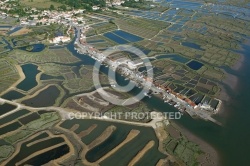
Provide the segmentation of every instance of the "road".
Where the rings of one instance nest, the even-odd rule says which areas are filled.
[[[172,94],[168,92],[164,89],[160,88],[153,84],[149,81],[140,76],[141,73],[133,70],[131,70],[127,67],[119,67],[120,63],[109,60],[101,53],[97,53],[97,51],[93,51],[90,49],[91,45],[86,44],[85,46],[81,45],[80,40],[81,32],[80,30],[81,28],[77,26],[74,27],[77,29],[77,37],[75,43],[80,49],[81,52],[86,53],[93,58],[99,61],[106,63],[112,70],[116,70],[117,68],[121,69],[122,73],[124,73],[129,79],[134,81],[134,82],[142,84],[145,87],[153,91],[153,93],[157,94],[161,93],[167,100],[171,100],[175,102],[178,105],[185,108],[185,110],[190,116],[195,117],[199,117],[202,119],[211,121],[217,124],[221,125],[221,124],[210,116],[214,114],[213,113],[206,110],[201,109],[199,106],[195,109],[188,104],[188,103]]]
[[[13,113],[23,109],[31,110],[32,111],[45,110],[52,111],[56,111],[60,114],[63,119],[70,119],[70,118],[68,114],[69,114],[69,110],[63,108],[57,107],[52,107],[54,106],[48,107],[36,107],[38,108],[23,105],[19,103],[12,101],[7,100],[2,98],[0,98],[0,103],[3,104],[5,103],[13,105],[17,107],[17,108],[4,114],[0,116],[0,119],[5,117],[6,116],[13,114]]]
[[[43,110],[52,111],[56,111],[59,113],[62,118],[62,120],[72,120],[72,113],[76,113],[74,114],[76,115],[82,112],[73,111],[65,108],[56,107],[50,106],[52,107],[36,107],[38,108],[23,105],[19,103],[12,101],[7,100],[2,98],[0,98],[0,103],[3,104],[5,103],[17,106],[17,108],[4,114],[0,116],[0,119],[12,114],[20,110],[27,109],[25,110],[36,111]],[[107,121],[112,122],[122,123],[127,124],[139,126],[149,127],[156,128],[156,123],[161,121],[165,120],[161,113],[157,112],[151,112],[152,121],[151,121],[148,123],[133,122],[131,121],[122,120],[110,118],[106,116],[98,117],[90,116],[86,116],[88,117],[81,116],[82,119],[95,119]]]

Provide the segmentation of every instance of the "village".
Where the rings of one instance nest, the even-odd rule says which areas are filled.
[[[61,35],[56,36],[48,42],[56,45],[60,43],[69,43],[72,39],[71,35],[70,37],[69,31],[76,33],[77,38],[75,42],[76,48],[79,52],[83,54],[87,54],[98,61],[103,61],[103,63],[113,69],[119,68],[122,74],[123,74],[131,80],[132,80],[140,87],[147,85],[151,85],[151,87],[147,87],[151,93],[149,94],[145,94],[145,96],[150,96],[150,94],[158,94],[162,97],[164,101],[175,107],[182,112],[186,112],[193,117],[197,116],[198,117],[216,122],[211,116],[217,113],[219,110],[222,102],[218,98],[219,103],[216,108],[212,108],[209,104],[205,103],[198,104],[198,105],[187,97],[179,93],[174,92],[173,90],[168,87],[162,86],[156,83],[154,79],[147,76],[140,72],[136,71],[138,67],[143,65],[143,61],[133,61],[127,58],[104,58],[103,53],[86,42],[86,33],[90,28],[92,26],[87,24],[82,14],[85,11],[81,9],[68,11],[46,10],[39,10],[35,8],[30,8],[25,12],[31,15],[28,17],[20,17],[16,14],[10,15],[4,12],[0,13],[2,18],[10,16],[18,18],[19,26],[23,27],[28,26],[40,26],[54,24],[60,24],[68,27],[67,34]],[[7,7],[6,3],[1,3],[1,10],[11,10],[10,7]],[[95,10],[99,10],[98,6],[93,6],[92,9]],[[115,1],[113,5],[120,5],[120,2]],[[87,16],[90,17],[95,18],[95,16],[89,15]],[[104,19],[103,22],[107,22],[109,21]],[[121,64],[123,66],[120,69]],[[101,9],[104,10],[109,10],[107,9]]]

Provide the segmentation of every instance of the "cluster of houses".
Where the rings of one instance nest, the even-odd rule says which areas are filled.
[[[80,16],[78,17],[72,17],[73,15],[84,12],[82,11],[84,10],[75,10],[63,12],[55,11],[45,10],[40,13],[36,15],[30,15],[29,18],[25,17],[24,18],[20,18],[20,24],[23,25],[28,25],[32,26],[39,25],[49,25],[55,23],[61,24],[65,24],[71,21],[72,23],[77,24],[80,22],[84,22],[84,18]],[[29,19],[32,18],[32,20]]]

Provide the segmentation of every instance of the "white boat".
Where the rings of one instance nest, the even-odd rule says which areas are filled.
[[[150,98],[151,98],[150,94],[149,96],[148,93],[144,92],[144,95]]]

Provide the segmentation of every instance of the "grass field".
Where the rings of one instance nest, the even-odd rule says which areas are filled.
[[[52,62],[67,63],[71,63],[79,61],[79,59],[78,59],[74,56],[68,50],[64,48],[54,49],[47,49],[47,48],[40,52],[30,52],[19,50],[17,50],[13,51],[11,57],[17,60],[18,62],[23,63],[31,62],[38,63]]]
[[[40,114],[40,118],[36,120],[34,120],[25,125],[20,129],[14,132],[10,135],[7,135],[5,138],[4,136],[4,140],[10,143],[11,144],[17,143],[17,142],[22,140],[33,134],[37,131],[43,130],[53,125],[58,121],[60,117],[59,116],[56,112],[48,112],[50,113],[45,113],[41,115]]]
[[[51,6],[49,5],[54,5],[55,9],[56,8],[62,5],[62,4],[50,1],[51,0],[22,0],[21,3],[22,5],[28,7],[43,8],[48,8]]]
[[[9,156],[10,156],[10,154],[14,152],[14,148],[11,146],[6,145],[2,145],[1,147],[0,145],[0,152],[1,150],[0,158],[0,162]]]
[[[191,142],[177,130],[172,126],[170,126],[172,125],[168,126],[167,130],[169,133],[168,137],[164,140],[163,145],[166,150],[169,154],[173,154],[176,156],[177,160],[180,160],[185,163],[185,165],[191,166],[199,165],[199,163],[197,161],[198,156],[202,154],[203,153],[200,149],[199,146]]]
[[[4,59],[0,59],[0,76],[1,74],[0,81],[0,92],[4,91],[5,90],[9,87],[19,79],[19,75],[16,69],[13,64],[12,64],[6,60]]]

